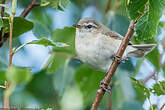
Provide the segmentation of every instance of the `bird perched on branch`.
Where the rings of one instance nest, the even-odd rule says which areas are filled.
[[[98,22],[94,19],[88,18],[83,18],[82,20],[81,18],[77,25],[74,25],[75,28],[76,26],[76,31],[75,46],[78,58],[83,62],[90,65],[95,68],[101,71],[106,72],[109,70],[110,65],[112,62],[114,56],[117,51],[118,50],[123,38],[124,37],[119,34],[111,30],[104,25]],[[155,44],[146,44],[134,45],[130,42],[127,47],[123,55],[123,58],[130,57],[135,57],[139,58],[142,57],[150,52],[155,46]]]

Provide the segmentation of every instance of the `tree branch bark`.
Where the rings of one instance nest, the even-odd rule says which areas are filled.
[[[33,0],[25,10],[24,8],[24,10],[21,14],[20,16],[22,17],[26,17],[32,9],[34,6],[38,5],[37,2],[37,0]],[[6,42],[9,37],[9,33],[5,33],[3,37],[1,35],[2,35],[2,31],[4,30],[0,30],[0,46],[1,48],[3,46],[4,42]],[[1,15],[2,17],[2,13],[5,13],[1,11]],[[4,17],[4,14],[3,15]]]
[[[134,28],[135,22],[131,21],[129,26],[128,29],[127,33],[126,33],[125,37],[120,45],[120,46],[116,54],[117,57],[122,58],[124,52],[128,44],[130,39],[134,32]],[[114,59],[109,69],[109,70],[104,78],[104,84],[105,88],[108,88],[109,83],[110,83],[115,72],[119,64],[117,60]],[[89,110],[98,110],[98,108],[105,93],[105,91],[102,87],[102,85],[100,85],[100,87],[97,91],[95,99],[93,104],[92,105],[91,109]]]
[[[1,18],[5,17],[4,16],[5,7],[1,7]],[[1,0],[3,1],[0,3],[5,4],[5,0]]]
[[[112,110],[112,105],[111,98],[111,94],[108,94],[108,106],[107,110]]]
[[[30,11],[31,11],[33,7],[37,5],[37,0],[33,0],[25,10],[24,8],[24,10],[21,14],[20,16],[22,17],[26,17]]]
[[[16,10],[17,2],[17,0],[13,0],[12,3],[12,12],[11,19],[9,23],[10,25],[9,40],[9,69],[12,65],[12,61],[13,53],[12,48],[12,44],[13,30],[13,23]],[[4,102],[4,108],[9,108],[9,95],[5,93]],[[6,90],[7,92],[10,86],[10,83],[8,79],[6,86]]]
[[[164,110],[163,109],[165,106],[165,104],[163,104],[160,109],[160,110]]]
[[[111,7],[111,4],[112,0],[108,0],[107,6],[105,10],[104,16],[106,16]]]
[[[156,69],[154,72],[142,80],[142,83],[146,84],[145,83],[147,82],[157,74],[157,73]]]

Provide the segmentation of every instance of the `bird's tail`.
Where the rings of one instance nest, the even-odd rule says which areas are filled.
[[[150,52],[155,48],[156,44],[142,44],[138,45],[131,45],[132,48],[134,48],[133,51],[128,52],[127,55],[129,57],[135,57],[139,58],[144,56]]]

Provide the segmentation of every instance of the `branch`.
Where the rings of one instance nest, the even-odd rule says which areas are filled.
[[[2,32],[3,28],[1,28],[0,33],[0,48],[2,44],[3,45],[4,38],[3,40],[2,36]],[[2,21],[4,16],[5,7],[2,6],[1,11],[1,15]],[[5,0],[1,0],[3,1],[0,3],[5,4]]]
[[[165,106],[165,104],[163,104],[160,109],[160,110],[164,110],[163,109]]]
[[[32,9],[33,7],[38,5],[37,2],[37,0],[33,0],[29,5],[28,8],[25,9],[20,16],[22,17],[26,17]],[[0,30],[0,47],[2,47],[4,43],[5,42],[6,42],[9,36],[9,33],[5,33],[3,37],[2,36],[2,31],[4,30]],[[2,12],[1,10],[1,14],[2,16]]]
[[[13,30],[13,22],[16,10],[17,2],[17,0],[13,0],[12,3],[12,13],[10,23],[9,21],[10,26],[9,41],[9,69],[12,65],[12,58],[13,54],[12,49],[12,44]],[[5,93],[4,102],[4,108],[9,108],[9,95]],[[6,85],[6,91],[4,92],[7,92],[10,86],[10,84],[9,79]]]
[[[152,78],[158,73],[155,69],[154,72],[147,77],[142,80],[142,81],[144,84]],[[159,67],[161,68],[165,66],[165,62],[161,63],[163,57],[164,56],[160,54],[161,57],[159,63],[160,61],[160,66]]]
[[[30,11],[31,11],[34,6],[38,5],[37,0],[33,0],[25,10],[24,8],[24,10],[21,14],[20,16],[22,17],[26,17]]]
[[[142,80],[142,83],[146,84],[145,83],[147,82],[157,74],[157,73],[156,69],[154,72]]]
[[[5,17],[4,16],[5,7],[2,6],[1,11],[1,18]],[[3,1],[0,3],[5,4],[5,0],[1,0]]]
[[[107,6],[105,10],[104,16],[106,16],[111,7],[111,4],[112,0],[108,0],[108,2]]]
[[[108,106],[107,110],[112,110],[112,105],[111,98],[111,94],[108,94]]]
[[[134,32],[134,26],[135,22],[131,21],[127,32],[125,36],[125,37],[120,45],[120,46],[116,54],[117,57],[122,58],[124,52],[128,44],[130,39]],[[105,86],[104,88],[108,88],[109,83],[110,83],[115,72],[119,64],[117,60],[114,59],[109,69],[109,70],[104,78],[104,86]],[[100,87],[97,92],[96,95],[94,102],[92,105],[91,110],[98,110],[99,104],[100,104],[103,97],[105,93],[105,90],[103,88],[101,84]]]

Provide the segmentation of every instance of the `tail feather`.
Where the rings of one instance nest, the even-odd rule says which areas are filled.
[[[130,45],[135,49],[132,51],[128,52],[127,56],[135,57],[140,58],[138,57],[143,57],[144,56],[150,52],[155,48],[156,44],[142,44],[138,45]]]

